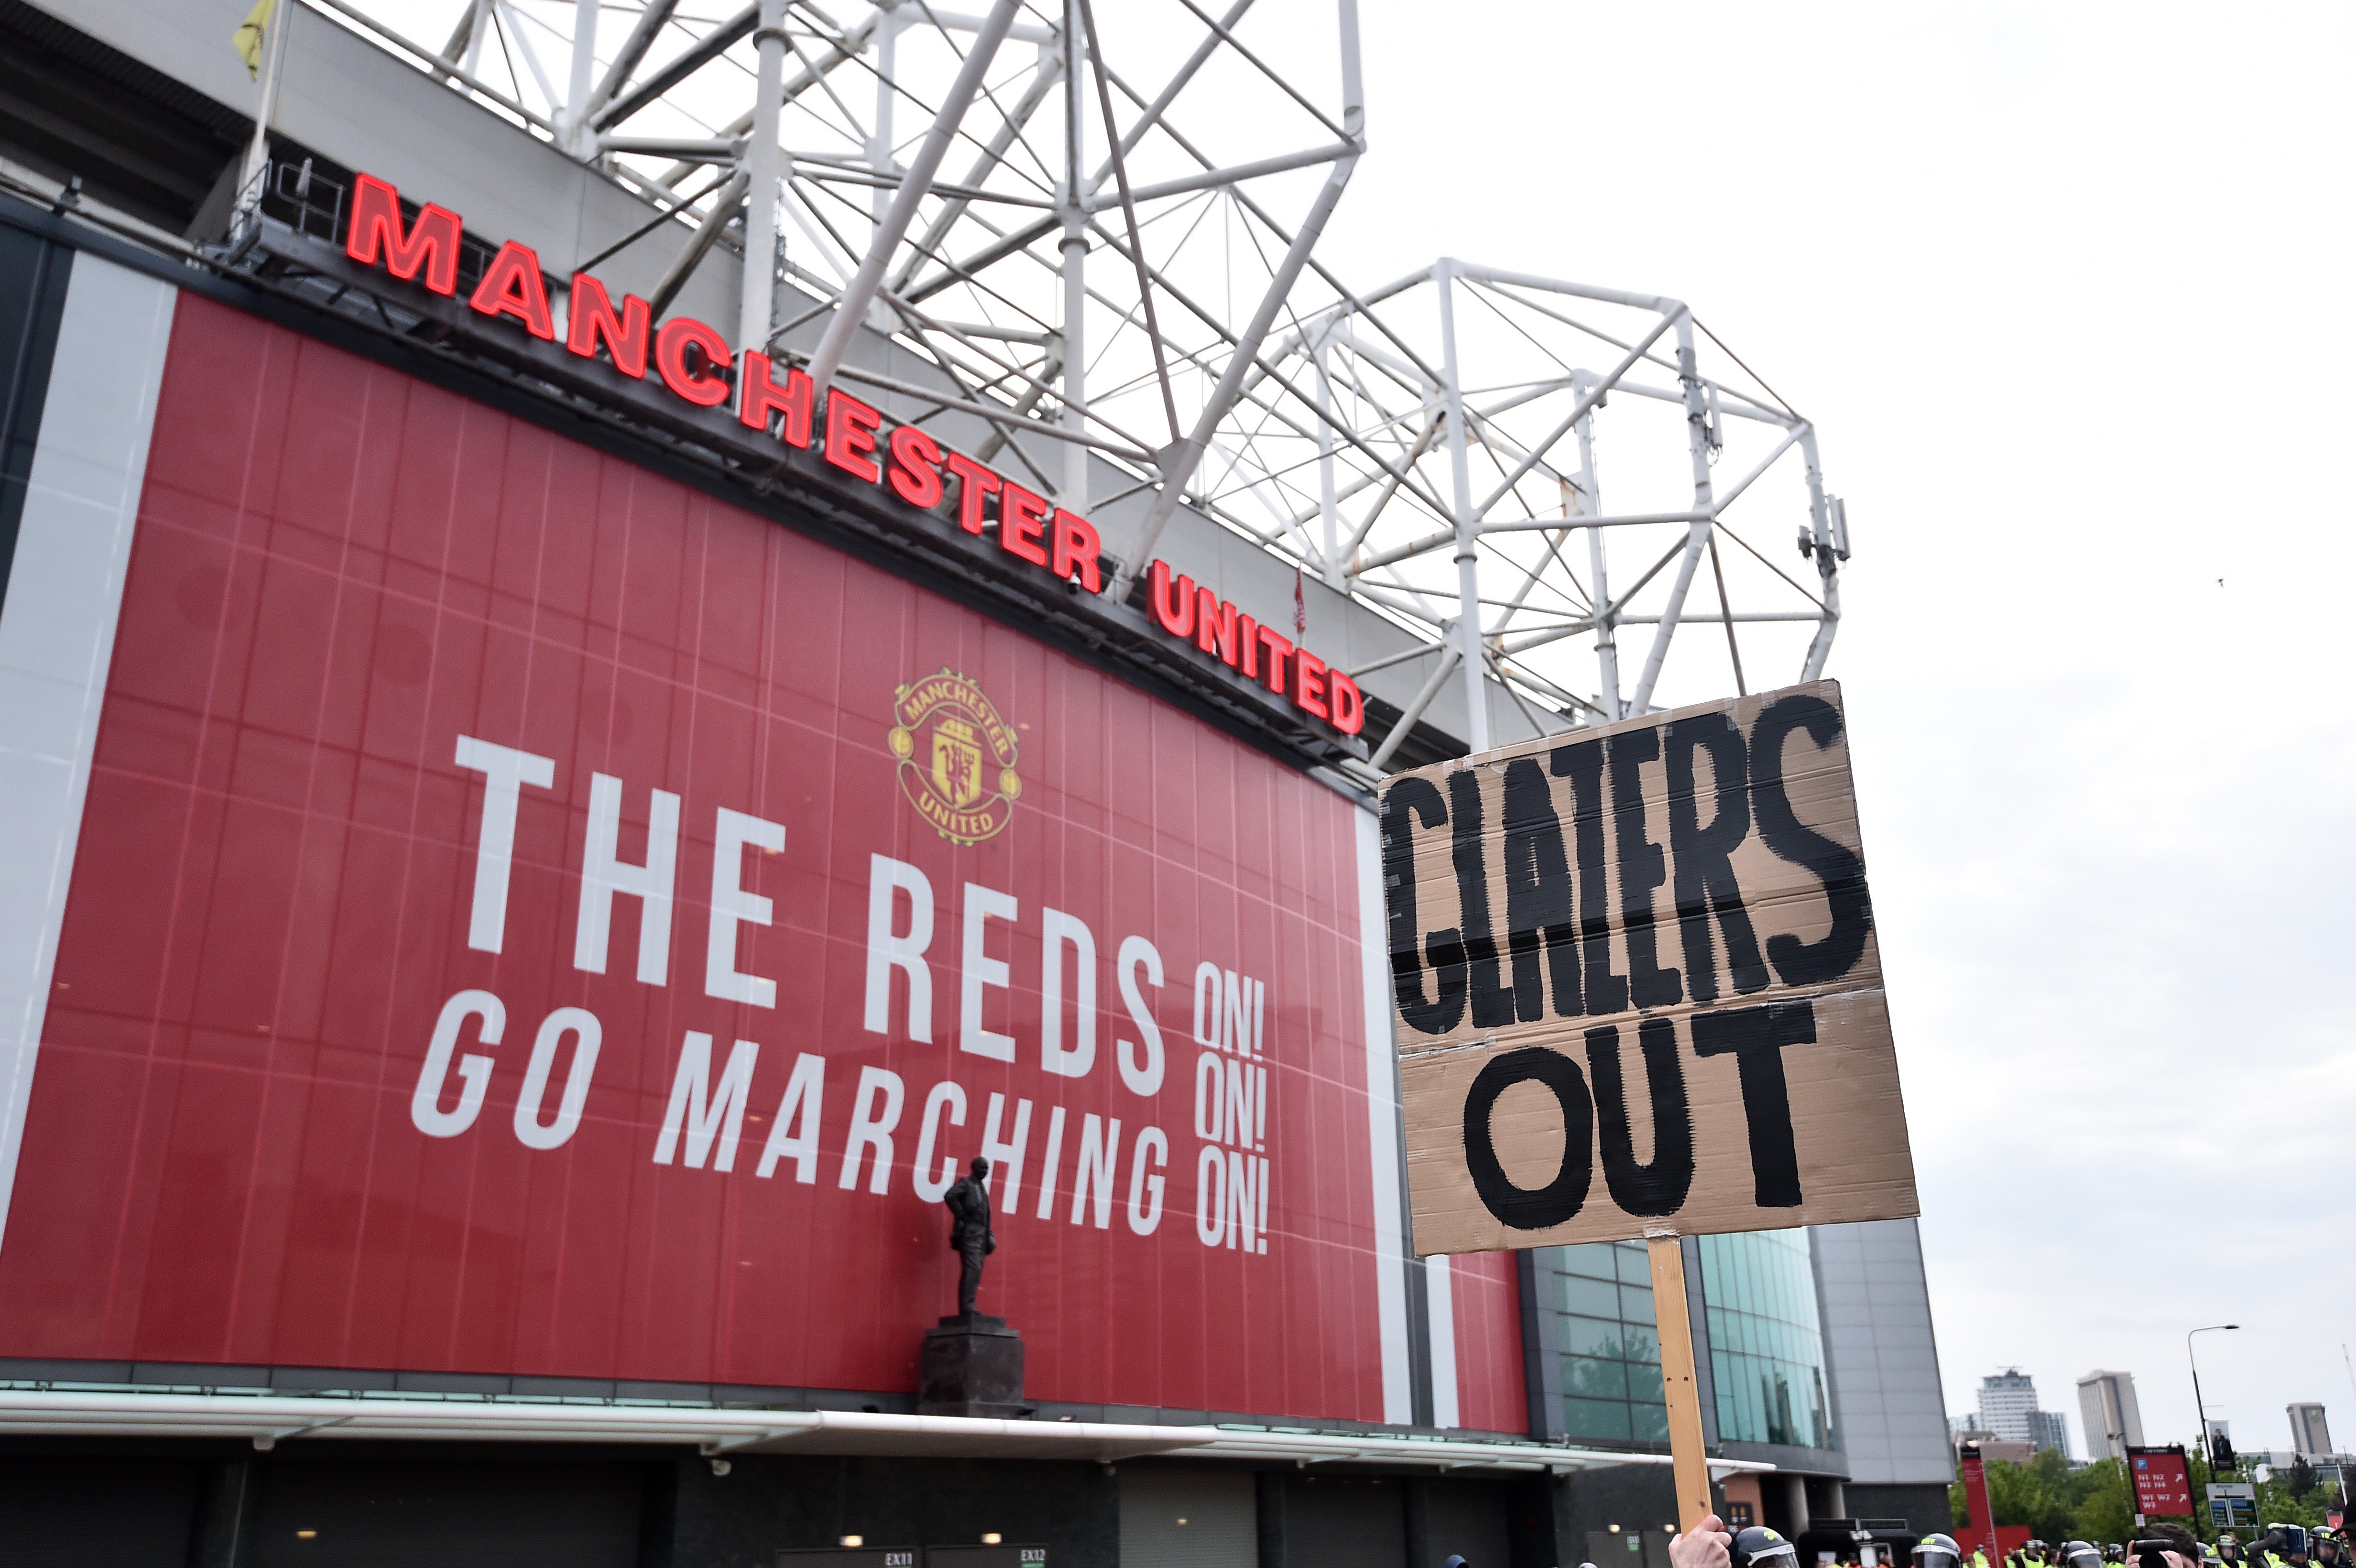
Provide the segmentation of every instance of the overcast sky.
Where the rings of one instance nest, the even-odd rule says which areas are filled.
[[[2149,1441],[2195,1435],[2184,1332],[2227,1320],[2244,1328],[2201,1339],[2205,1393],[2244,1447],[2287,1445],[2286,1403],[2320,1398],[2356,1448],[2351,1171],[2356,1168],[2356,1033],[2349,1023],[2351,919],[2351,514],[2347,493],[2351,12],[2349,6],[1443,5],[1365,0],[1369,151],[1320,254],[1363,286],[1452,254],[1552,276],[1681,297],[1821,430],[1828,484],[1848,498],[1855,551],[1831,673],[1842,679],[1924,1212],[1922,1225],[1950,1412],[1972,1409],[1980,1376],[2018,1363],[2079,1432],[2073,1379],[2096,1366],[2135,1372]],[[1333,10],[1321,0],[1265,0],[1245,33],[1312,82],[1331,57]],[[383,0],[370,8],[439,41],[451,0]]]
[[[2134,1371],[2151,1442],[2197,1432],[2183,1335],[2203,1323],[2244,1325],[2200,1340],[2204,1393],[2244,1446],[2287,1446],[2286,1403],[2320,1398],[2356,1447],[2351,1175],[2356,1168],[2356,1029],[2351,1028],[2351,772],[2349,438],[2351,9],[2345,6],[1560,5],[1465,7],[1369,0],[1364,19],[1371,146],[1322,253],[1356,279],[1387,278],[1447,250],[1499,265],[1682,297],[1822,431],[1828,481],[1848,498],[1855,551],[1831,673],[1842,679],[1924,1212],[1922,1223],[1949,1411],[1972,1409],[1981,1376],[2017,1362],[2083,1445],[2072,1381],[2096,1366]]]

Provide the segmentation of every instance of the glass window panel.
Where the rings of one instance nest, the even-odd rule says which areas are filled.
[[[1562,1319],[1562,1349],[1571,1354],[1618,1358],[1622,1354],[1621,1325],[1615,1322],[1566,1315]]]
[[[1600,1317],[1618,1317],[1622,1316],[1618,1288],[1613,1285],[1596,1280],[1567,1275],[1562,1278],[1563,1307],[1568,1311]]]
[[[1653,1292],[1648,1288],[1624,1285],[1620,1287],[1619,1315],[1624,1321],[1633,1324],[1655,1323]]]
[[[1822,1326],[1811,1267],[1812,1247],[1805,1230],[1701,1238],[1702,1285],[1721,1435],[1730,1441],[1787,1442],[1821,1446],[1832,1440],[1825,1386]],[[1650,1381],[1632,1381],[1632,1397],[1650,1392]]]
[[[1665,1400],[1662,1372],[1657,1365],[1636,1364],[1626,1367],[1626,1380],[1629,1397],[1640,1401],[1658,1403]]]
[[[1606,1279],[1616,1278],[1615,1250],[1610,1243],[1590,1243],[1559,1249],[1561,1261],[1558,1266],[1568,1273]]]
[[[1649,1285],[1650,1277],[1649,1260],[1644,1243],[1622,1244],[1618,1247],[1619,1277],[1622,1282]]]
[[[1633,1439],[1640,1441],[1667,1442],[1669,1435],[1665,1404],[1639,1404],[1631,1407]]]
[[[1567,1397],[1564,1401],[1566,1433],[1572,1437],[1628,1441],[1633,1437],[1629,1405],[1623,1402]]]
[[[1592,1398],[1626,1399],[1630,1392],[1629,1367],[1620,1361],[1577,1356],[1563,1357],[1563,1387],[1566,1394]],[[1654,1381],[1657,1387],[1658,1376],[1655,1371]]]

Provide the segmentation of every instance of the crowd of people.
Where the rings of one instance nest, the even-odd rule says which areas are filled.
[[[2003,1556],[2001,1568],[2356,1568],[2356,1542],[2342,1530],[2313,1530],[2295,1524],[2270,1524],[2256,1540],[2244,1545],[2233,1531],[2222,1531],[2215,1545],[2205,1544],[2181,1524],[2153,1524],[2132,1542],[2064,1541],[2057,1547],[2037,1539]],[[1778,1531],[1762,1525],[1730,1531],[1715,1514],[1671,1543],[1673,1568],[1801,1568],[1794,1544]],[[1976,1547],[1968,1552],[1949,1534],[1934,1533],[1922,1539],[1912,1551],[1912,1568],[1993,1568],[1986,1549]]]
[[[2102,1546],[2084,1541],[2070,1541],[2057,1547],[2035,1539],[2005,1556],[2003,1568],[2098,1568],[2134,1562],[2136,1568],[2356,1568],[2346,1532],[2284,1523],[2269,1525],[2257,1539],[2244,1547],[2233,1531],[2221,1531],[2216,1544],[2204,1544],[2182,1525],[2166,1523],[2149,1526],[2145,1537],[2129,1543],[2112,1542]],[[1926,1539],[1916,1550],[1917,1568],[1958,1568],[1958,1549],[1949,1536],[1938,1535]],[[1970,1557],[1971,1568],[1990,1568],[1985,1549],[1976,1548]]]

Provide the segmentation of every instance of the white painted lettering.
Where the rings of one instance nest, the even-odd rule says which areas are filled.
[[[993,1166],[989,1186],[1001,1214],[1011,1216],[1016,1212],[1033,1104],[1028,1099],[1017,1101],[1012,1141],[1001,1141],[1000,1136],[1007,1096],[993,1092],[986,1120],[981,1153]]]
[[[1019,915],[1018,901],[1012,896],[969,882],[964,885],[963,932],[960,997],[959,1050],[1011,1063],[1016,1059],[1013,1036],[991,1031],[982,1026],[983,987],[1007,989],[1011,977],[1009,962],[986,955],[986,922],[994,919],[1012,922]]]
[[[1226,1189],[1230,1216],[1223,1245],[1249,1253],[1256,1252],[1257,1217],[1254,1193],[1259,1173],[1259,1162],[1253,1157],[1236,1150],[1227,1154],[1228,1176]]]
[[[1247,1062],[1239,1061],[1226,1064],[1226,1110],[1223,1118],[1224,1135],[1222,1141],[1240,1147],[1250,1147],[1253,1138],[1255,1075],[1253,1068]]]
[[[1091,1071],[1096,1051],[1096,949],[1091,932],[1078,918],[1049,907],[1044,911],[1042,991],[1042,1065],[1052,1075],[1078,1078]],[[1064,962],[1062,953],[1066,944],[1074,949],[1077,965],[1074,995],[1076,1019],[1073,1045],[1067,1050],[1062,1043]]]
[[[514,1135],[529,1148],[545,1151],[562,1147],[574,1133],[580,1124],[602,1040],[602,1027],[594,1015],[583,1008],[568,1007],[553,1010],[540,1027],[513,1116]],[[560,1043],[567,1032],[576,1037],[573,1058],[555,1117],[546,1125],[541,1125],[540,1115]]]
[[[1223,1050],[1240,1055],[1250,1055],[1251,1035],[1249,1026],[1248,979],[1239,980],[1236,971],[1226,971],[1224,975],[1224,1001],[1221,1031]]]
[[[553,785],[554,760],[463,735],[456,740],[455,764],[483,773],[486,779],[468,937],[468,947],[495,954],[501,953],[520,787],[525,784],[545,789]]]
[[[937,1176],[933,1171],[939,1125],[944,1109],[952,1126],[964,1125],[968,1101],[960,1085],[946,1080],[934,1085],[927,1097],[920,1125],[919,1138],[912,1171],[912,1183],[916,1196],[926,1203],[940,1203],[958,1176],[958,1160],[954,1155],[942,1156]]]
[[[773,920],[773,901],[742,888],[744,849],[754,846],[772,854],[783,850],[787,832],[783,826],[723,807],[717,811],[712,890],[712,920],[707,952],[706,992],[710,997],[767,1008],[776,1007],[775,980],[740,973],[736,968],[739,924],[768,925]]]
[[[439,1108],[462,1022],[470,1016],[482,1019],[477,1035],[482,1045],[495,1046],[502,1040],[506,1011],[498,997],[484,990],[468,989],[452,996],[440,1011],[412,1099],[412,1123],[428,1136],[446,1138],[466,1132],[479,1114],[493,1065],[491,1057],[470,1053],[458,1060],[457,1070],[462,1084],[457,1104],[447,1113]]]
[[[1141,934],[1123,939],[1117,961],[1117,980],[1124,1005],[1140,1035],[1140,1041],[1116,1038],[1117,1064],[1124,1085],[1135,1094],[1150,1097],[1159,1093],[1164,1076],[1164,1055],[1161,1031],[1138,986],[1137,970],[1142,965],[1149,984],[1159,989],[1164,981],[1162,959],[1151,943]]]
[[[1226,1232],[1228,1219],[1226,1188],[1227,1166],[1224,1152],[1216,1144],[1205,1144],[1198,1156],[1198,1179],[1195,1214],[1198,1240],[1208,1248],[1221,1245]]]
[[[732,1171],[758,1049],[754,1041],[736,1040],[720,1079],[716,1098],[711,1085],[712,1035],[699,1031],[687,1031],[664,1121],[652,1162],[672,1164],[684,1129],[686,1166],[702,1169],[717,1137],[718,1150],[711,1168],[720,1173]]]
[[[1220,1035],[1223,1020],[1221,972],[1216,965],[1206,960],[1198,965],[1194,983],[1193,1030],[1196,1043],[1207,1050],[1222,1049]]]
[[[873,1156],[869,1190],[875,1195],[886,1195],[894,1147],[892,1133],[896,1126],[904,1104],[905,1085],[898,1074],[872,1065],[862,1068],[838,1187],[844,1190],[857,1189],[859,1171],[863,1154],[872,1149]]]
[[[815,1184],[823,1099],[824,1059],[817,1054],[798,1053],[789,1082],[777,1108],[755,1172],[758,1178],[771,1178],[780,1158],[790,1157],[796,1163],[795,1180],[801,1185]]]
[[[1157,1127],[1147,1126],[1141,1131],[1133,1147],[1127,1218],[1130,1229],[1139,1236],[1150,1235],[1157,1227],[1162,1214],[1165,1179],[1162,1174],[1148,1174],[1149,1157],[1156,1173],[1165,1165],[1168,1149],[1166,1136]]]
[[[1066,1120],[1066,1112],[1063,1106],[1057,1105],[1052,1108],[1044,1158],[1043,1162],[1036,1217],[1043,1221],[1052,1218],[1056,1187],[1060,1173],[1060,1149]]]
[[[1120,1128],[1119,1118],[1105,1122],[1093,1113],[1085,1116],[1074,1179],[1070,1223],[1078,1224],[1093,1201],[1093,1225],[1098,1229],[1109,1229]]]
[[[907,1038],[919,1042],[931,1042],[931,976],[926,956],[934,931],[934,898],[929,881],[916,867],[879,854],[872,854],[866,958],[864,1027],[868,1032],[889,1034],[892,971],[897,967],[907,978]],[[908,929],[904,933],[894,932],[894,894],[905,892],[909,908]]]
[[[1205,1051],[1198,1057],[1194,1100],[1194,1135],[1206,1142],[1223,1142],[1227,1135],[1226,1114],[1227,1100],[1226,1090],[1226,1065],[1215,1051]]]
[[[584,851],[574,957],[575,968],[596,974],[605,974],[613,901],[617,892],[639,900],[636,976],[642,984],[667,985],[675,876],[680,796],[661,790],[651,790],[645,864],[636,866],[619,859],[618,848],[624,787],[619,777],[593,773],[589,819]]]

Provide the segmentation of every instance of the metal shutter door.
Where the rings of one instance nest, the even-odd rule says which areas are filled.
[[[1120,1469],[1120,1563],[1123,1568],[1258,1568],[1257,1514],[1254,1475],[1248,1471],[1131,1467]]]

